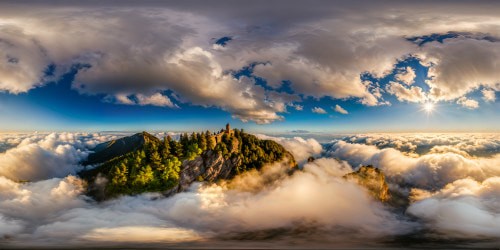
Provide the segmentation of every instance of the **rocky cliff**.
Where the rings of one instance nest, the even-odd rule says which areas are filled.
[[[238,156],[234,156],[226,159],[220,152],[210,151],[206,151],[201,155],[190,161],[184,161],[181,170],[179,184],[176,191],[179,192],[185,190],[195,181],[204,181],[213,182],[220,179],[229,179],[233,174],[234,169],[235,169],[242,164],[242,159]]]
[[[389,189],[385,179],[384,175],[379,169],[372,166],[362,166],[356,171],[348,174],[344,176],[346,179],[350,179],[355,181],[359,184],[367,188],[371,195],[376,198],[384,202],[388,202],[391,197],[389,193]]]
[[[189,161],[184,161],[181,169],[179,185],[173,189],[177,192],[183,191],[189,187],[194,181],[199,181],[214,182],[218,180],[230,179],[240,173],[237,171],[243,164],[243,158],[241,155],[237,155],[227,158],[222,155],[222,153],[213,151],[207,151],[193,160]],[[283,159],[290,167],[290,171],[297,169],[293,156],[287,151]],[[171,191],[167,191],[166,193],[171,193]]]

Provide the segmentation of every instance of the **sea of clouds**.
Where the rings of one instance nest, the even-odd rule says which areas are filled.
[[[127,133],[30,133],[26,134],[0,134],[0,246],[42,246],[94,244],[201,244],[205,242],[224,242],[244,239],[259,243],[278,240],[292,244],[317,242],[358,243],[374,242],[418,235],[426,239],[448,240],[453,239],[496,242],[500,239],[500,155],[499,150],[500,134],[372,134],[343,136],[321,145],[317,140],[298,137],[291,138],[257,135],[264,139],[271,139],[280,143],[294,155],[301,169],[292,175],[287,174],[287,167],[279,163],[266,166],[260,171],[250,171],[230,181],[215,183],[194,183],[188,191],[167,198],[154,193],[123,197],[99,203],[85,196],[86,183],[76,176],[83,167],[78,163],[86,158],[93,147],[99,143],[122,137]],[[364,165],[372,165],[382,170],[392,192],[408,198],[409,204],[402,206],[395,206],[373,199],[364,187],[342,177]],[[310,156],[315,156],[315,162],[306,162]],[[157,133],[158,138],[167,133]]]

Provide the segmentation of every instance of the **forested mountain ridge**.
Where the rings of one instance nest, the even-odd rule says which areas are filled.
[[[245,133],[243,130],[231,129],[227,124],[226,129],[214,134],[208,131],[201,133],[182,134],[177,142],[168,135],[161,140],[145,132],[98,145],[85,163],[101,164],[93,169],[83,171],[78,174],[89,183],[89,195],[99,200],[110,198],[122,194],[136,194],[144,192],[162,192],[166,194],[170,194],[182,191],[195,181],[206,181],[211,182],[223,179],[229,179],[248,170],[261,168],[264,164],[283,161],[290,165],[290,170],[297,167],[293,156],[279,144],[270,140],[261,140],[253,135]],[[96,159],[106,159],[101,162],[96,162]],[[128,145],[124,142],[132,143],[134,145]]]
[[[90,154],[87,159],[87,160],[82,163],[84,165],[96,164],[105,162],[110,160],[114,158],[139,149],[145,144],[151,142],[158,143],[161,141],[154,136],[144,131],[145,132],[135,134],[131,136],[126,137],[102,143],[98,145],[93,149],[94,153]]]

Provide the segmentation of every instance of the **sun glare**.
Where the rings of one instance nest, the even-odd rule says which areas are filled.
[[[423,107],[424,111],[429,114],[430,113],[432,113],[434,109],[435,108],[433,103],[429,102],[430,103],[425,103]]]

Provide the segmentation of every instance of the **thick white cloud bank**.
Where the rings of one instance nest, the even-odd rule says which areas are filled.
[[[313,157],[318,155],[322,152],[323,148],[319,142],[312,138],[306,139],[299,137],[290,138],[278,137],[274,137],[263,135],[256,135],[260,139],[266,139],[273,140],[284,146],[287,151],[291,152],[294,156],[296,161],[302,162],[308,159],[308,157],[313,156]]]
[[[434,193],[421,192],[420,190],[414,190],[415,196],[413,197],[416,201],[408,208],[408,213],[423,219],[427,221],[437,232],[446,232],[449,236],[462,238],[471,237],[487,237],[500,238],[500,177],[491,177],[481,182],[476,181],[470,178],[463,179],[452,182],[439,191]]]
[[[442,153],[449,151],[466,156],[490,156],[496,154],[500,151],[500,135],[496,133],[429,133],[415,134],[411,133],[395,134],[396,133],[386,134],[383,133],[379,134],[359,134],[342,137],[342,140],[351,143],[373,145],[380,149],[389,148],[393,148],[398,150],[407,154],[413,154]]]
[[[123,243],[127,242],[164,243],[196,241],[226,235],[280,228],[290,229],[308,226],[340,234],[347,229],[362,233],[364,237],[376,238],[410,231],[412,223],[399,219],[381,203],[371,198],[361,186],[343,179],[343,175],[352,171],[348,164],[331,159],[319,159],[313,163],[306,164],[301,171],[291,176],[287,174],[288,167],[277,164],[268,166],[263,170],[249,172],[231,181],[208,185],[194,184],[189,191],[167,198],[154,194],[124,197],[98,204],[85,195],[85,182],[72,175],[78,170],[77,159],[83,159],[74,156],[76,151],[85,154],[88,147],[94,146],[97,142],[117,137],[115,135],[55,133],[54,134],[25,136],[21,143],[1,154],[0,157],[12,159],[11,164],[24,164],[21,169],[1,165],[0,188],[0,230],[2,242],[15,245],[62,244],[76,245],[84,243]],[[295,138],[291,139],[266,137],[283,143],[301,162],[311,155],[318,155],[322,150],[321,145],[313,139]],[[12,154],[22,149],[47,150],[42,154]],[[33,177],[32,182],[20,183],[14,181],[26,177]],[[52,159],[56,167],[47,168],[47,159]],[[69,149],[58,153],[61,145]],[[125,236],[134,233],[132,237]]]
[[[341,141],[333,144],[328,151],[328,155],[334,157],[348,161],[352,166],[356,167],[362,165],[373,165],[383,170],[387,176],[402,179],[413,186],[422,188],[431,189],[440,188],[453,181],[465,178],[471,178],[481,181],[489,177],[500,175],[500,153],[487,158],[471,158],[452,152],[436,153],[432,153],[421,156],[413,156],[404,154],[397,150],[391,148],[379,149],[374,146],[358,144],[352,144]]]
[[[52,133],[50,134],[22,134],[17,136],[10,134],[4,134],[0,136],[1,139],[6,141],[5,145],[9,145],[10,148],[0,154],[0,175],[18,181],[35,181],[58,177],[64,177],[70,174],[75,174],[80,169],[79,162],[87,157],[89,148],[101,142],[107,141],[116,137],[116,135],[106,135],[79,133]]]
[[[133,244],[199,244],[207,241],[216,244],[243,238],[255,243],[282,241],[308,245],[315,242],[333,242],[357,245],[365,245],[367,240],[375,242],[425,232],[424,241],[430,239],[499,240],[500,196],[500,157],[498,153],[485,156],[478,153],[480,144],[485,151],[499,139],[493,134],[476,134],[477,145],[467,151],[463,145],[450,143],[454,140],[466,143],[470,135],[446,134],[441,136],[370,134],[345,137],[328,144],[321,145],[315,139],[283,138],[259,135],[263,139],[271,139],[280,143],[292,153],[302,168],[291,175],[287,174],[287,167],[277,164],[266,166],[262,171],[250,171],[229,181],[210,184],[194,183],[188,191],[167,198],[154,193],[123,197],[99,203],[84,195],[86,183],[74,175],[80,168],[78,161],[85,158],[89,148],[100,142],[119,137],[124,134],[53,133],[49,134],[20,134],[15,141],[16,134],[2,135],[5,141],[9,140],[13,143],[10,149],[0,154],[0,167],[0,246],[81,246],[99,246]],[[382,170],[392,192],[399,192],[408,196],[409,204],[399,207],[375,200],[363,186],[342,177],[361,166],[371,164]],[[414,150],[405,152],[397,149],[364,144],[369,137],[373,142],[384,140],[396,145],[404,137],[410,145],[455,148],[457,151],[440,149],[418,154]],[[310,155],[317,159],[312,162],[305,162]],[[31,183],[17,181],[31,178]],[[4,163],[17,164],[15,169]],[[174,133],[157,133],[161,136]]]
[[[68,2],[42,7],[44,0],[32,3],[0,4],[0,90],[15,94],[23,93],[58,79],[75,65],[83,66],[76,74],[72,87],[82,94],[103,95],[106,101],[130,105],[150,105],[177,108],[179,103],[218,107],[245,121],[268,123],[282,119],[288,108],[295,107],[306,97],[352,98],[367,106],[389,104],[382,98],[380,88],[376,82],[362,81],[360,76],[368,73],[379,79],[395,71],[394,81],[387,88],[387,93],[394,95],[401,102],[452,101],[467,108],[477,108],[480,104],[470,99],[459,99],[478,89],[484,90],[485,102],[494,102],[500,81],[498,61],[500,57],[498,3],[489,1],[461,2],[457,4],[437,1],[421,3],[405,1],[387,1],[375,4],[371,1],[344,1],[311,3],[282,1],[272,5],[262,2],[253,5],[218,1],[208,5],[202,2],[177,3],[168,1],[141,2],[141,6],[125,0],[121,5]],[[409,57],[416,57],[429,68],[428,91],[414,85],[416,74],[413,68],[396,69],[396,63]],[[253,64],[253,75],[265,80],[269,88],[262,87],[251,77],[236,78],[233,73]],[[422,36],[455,32],[458,36],[417,45]],[[232,37],[225,45],[213,45],[218,37]],[[294,94],[277,91],[288,81]],[[46,73],[52,65],[55,72]],[[414,42],[407,39],[417,37]]]
[[[381,169],[387,177],[392,189],[403,193],[408,192],[411,202],[407,209],[407,213],[418,218],[431,233],[438,237],[470,239],[475,238],[491,238],[496,239],[500,237],[498,225],[500,214],[498,207],[500,203],[500,187],[499,183],[500,169],[500,154],[498,148],[499,139],[498,134],[442,134],[398,135],[384,134],[372,135],[368,134],[348,137],[333,143],[327,147],[327,155],[348,161],[353,167],[364,165],[373,165]],[[414,152],[417,147],[431,148],[428,153],[419,155]],[[358,144],[362,141],[374,145]],[[403,153],[393,147],[403,148]]]

